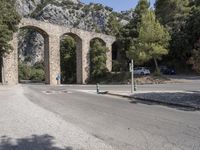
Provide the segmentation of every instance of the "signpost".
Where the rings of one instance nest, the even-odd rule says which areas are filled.
[[[134,63],[132,58],[130,65],[129,63],[129,67],[131,74],[131,93],[133,93],[133,91],[136,91],[136,85],[134,79]]]

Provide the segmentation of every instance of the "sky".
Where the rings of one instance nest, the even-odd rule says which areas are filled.
[[[111,7],[115,10],[113,11],[119,11],[117,12],[121,11],[128,10],[135,7],[138,1],[139,0],[82,0],[80,1],[87,4],[91,2],[96,3],[100,3],[107,6]],[[155,1],[156,0],[150,0],[152,7],[153,5]]]

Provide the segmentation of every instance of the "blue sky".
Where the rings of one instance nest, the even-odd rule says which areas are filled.
[[[87,3],[87,4],[91,2],[96,3],[100,3],[104,5],[112,7],[115,11],[120,11],[129,10],[131,8],[135,7],[138,1],[139,0],[81,0],[81,2]],[[151,2],[152,7],[153,5],[155,1],[156,0],[150,0]]]

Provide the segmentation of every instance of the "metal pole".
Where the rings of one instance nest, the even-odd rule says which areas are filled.
[[[133,93],[133,89],[134,79],[134,69],[133,58],[131,61],[131,93]]]
[[[97,94],[99,94],[99,84],[97,82],[96,87]]]
[[[133,78],[134,90],[134,91],[138,90],[136,88],[136,82],[134,74],[134,60],[133,63]]]
[[[1,67],[1,72],[2,84],[4,85],[6,83],[5,78],[5,73],[4,62],[4,58],[1,58],[1,64],[2,62]]]

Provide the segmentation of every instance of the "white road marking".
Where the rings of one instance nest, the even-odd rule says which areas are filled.
[[[41,92],[48,95],[59,94],[72,94],[72,92],[63,90],[59,91],[47,90],[49,91],[43,91]]]

